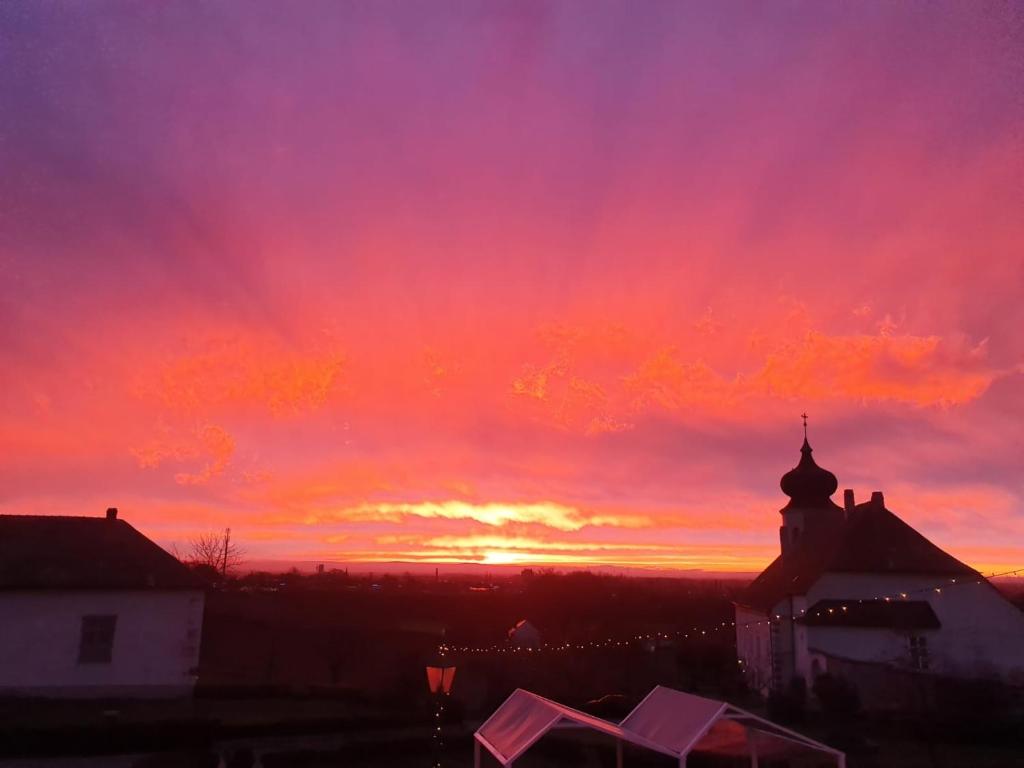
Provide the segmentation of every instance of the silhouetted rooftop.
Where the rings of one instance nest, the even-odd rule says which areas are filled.
[[[785,556],[776,558],[737,598],[737,604],[766,612],[788,595],[803,595],[821,575],[827,572],[840,572],[952,576],[963,575],[978,576],[976,571],[945,552],[880,504],[868,502],[856,506],[839,525],[809,532],[796,549]]]
[[[0,589],[159,589],[202,588],[202,581],[179,561],[124,521],[116,518],[59,516],[0,515]]]
[[[811,455],[813,451],[805,435],[801,451],[801,459],[796,467],[782,476],[780,486],[784,493],[792,499],[786,507],[812,508],[817,507],[835,507],[830,498],[838,488],[838,481],[833,473],[818,466]]]

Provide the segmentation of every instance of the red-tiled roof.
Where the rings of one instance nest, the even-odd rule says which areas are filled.
[[[122,520],[93,517],[0,515],[0,589],[158,589],[201,588],[203,582],[175,558]]]
[[[880,504],[868,502],[856,506],[842,523],[832,528],[808,533],[795,551],[772,562],[738,597],[737,604],[767,612],[788,595],[803,595],[824,572],[878,573],[946,576],[977,575],[976,571],[945,552]]]
[[[810,626],[841,627],[884,628],[904,630],[917,629],[938,629],[942,625],[928,601],[908,600],[899,600],[889,601],[879,600],[859,601],[855,599],[830,599],[815,602],[797,622]]]

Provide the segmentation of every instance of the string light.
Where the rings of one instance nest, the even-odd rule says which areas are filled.
[[[542,643],[538,646],[523,647],[494,644],[486,646],[457,646],[446,644],[439,645],[438,649],[442,656],[448,651],[468,655],[502,654],[526,652],[531,654],[549,651],[562,652],[574,649],[581,650],[630,646],[632,641],[670,639],[674,638],[688,640],[691,635],[705,637],[710,633],[735,628],[770,625],[783,619],[782,614],[774,614],[774,618],[748,622],[737,625],[735,621],[724,621],[711,625],[672,632],[641,633],[617,639],[613,638],[584,642]],[[907,600],[911,595],[928,593],[943,594],[943,588],[948,589],[952,586],[981,585],[989,579],[1020,574],[1024,571],[1023,567],[991,574],[978,580],[960,581],[954,578],[924,587],[866,598],[856,598],[856,605],[868,602],[891,602],[895,600]],[[847,613],[851,600],[837,606],[840,611]],[[834,607],[826,610],[830,614],[834,614]],[[806,615],[806,609],[800,609],[800,615]],[[821,616],[822,611],[816,611],[814,615]]]

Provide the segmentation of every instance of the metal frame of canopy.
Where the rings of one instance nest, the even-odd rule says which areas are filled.
[[[752,768],[756,768],[764,747],[776,741],[828,755],[839,768],[845,768],[845,753],[730,704],[658,686],[617,725],[521,689],[514,691],[477,730],[474,736],[474,768],[480,768],[482,746],[507,768],[546,734],[555,728],[585,728],[611,736],[616,739],[616,766],[623,768],[623,744],[628,743],[675,758],[680,768],[685,768],[688,755],[710,736],[716,725],[722,724],[725,738],[732,737],[730,754],[736,754],[738,728],[744,736],[741,754],[749,755]],[[722,743],[712,751],[721,751]]]

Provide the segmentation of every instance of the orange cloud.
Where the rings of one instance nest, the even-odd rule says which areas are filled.
[[[769,353],[762,368],[748,381],[751,393],[818,401],[890,401],[919,406],[946,406],[963,404],[979,397],[1001,373],[987,364],[984,343],[971,346],[961,337],[897,335],[883,328],[877,335],[832,336],[812,331],[801,339],[783,344]]]
[[[717,413],[730,410],[742,394],[735,381],[731,382],[702,361],[686,362],[680,359],[678,349],[663,349],[644,361],[635,372],[625,376],[624,383],[631,410],[642,412],[657,408],[672,412],[696,407],[700,411]]]
[[[154,440],[141,447],[131,449],[140,467],[146,469],[155,469],[168,460],[178,463],[199,459],[204,461],[199,470],[194,472],[179,472],[174,475],[175,482],[181,485],[203,485],[224,472],[228,465],[235,451],[235,440],[223,428],[213,425],[208,425],[188,439],[171,441]]]
[[[207,333],[201,342],[190,344],[187,351],[161,357],[151,368],[143,370],[136,376],[135,393],[143,399],[153,401],[174,412],[206,412],[227,408],[261,408],[279,416],[307,412],[323,405],[340,384],[340,377],[345,365],[345,355],[329,346],[325,348],[298,349],[270,335],[247,332]]]
[[[876,334],[832,334],[811,330],[769,333],[762,331],[747,340],[739,328],[716,326],[714,348],[705,340],[693,340],[692,348],[678,345],[660,346],[636,361],[628,356],[611,362],[587,357],[575,346],[576,356],[563,355],[542,368],[526,366],[521,376],[513,379],[512,392],[530,416],[561,428],[592,435],[629,430],[640,417],[663,413],[690,420],[764,418],[788,401],[829,403],[835,410],[869,403],[898,403],[921,407],[947,407],[975,401],[1005,372],[988,363],[985,343],[971,345],[962,337],[899,335],[886,326]],[[811,321],[805,306],[776,320],[783,325],[807,326]],[[638,344],[632,355],[643,354],[644,344]],[[768,317],[756,325],[772,327]],[[714,365],[703,355],[718,357]],[[708,335],[702,324],[700,336]]]

